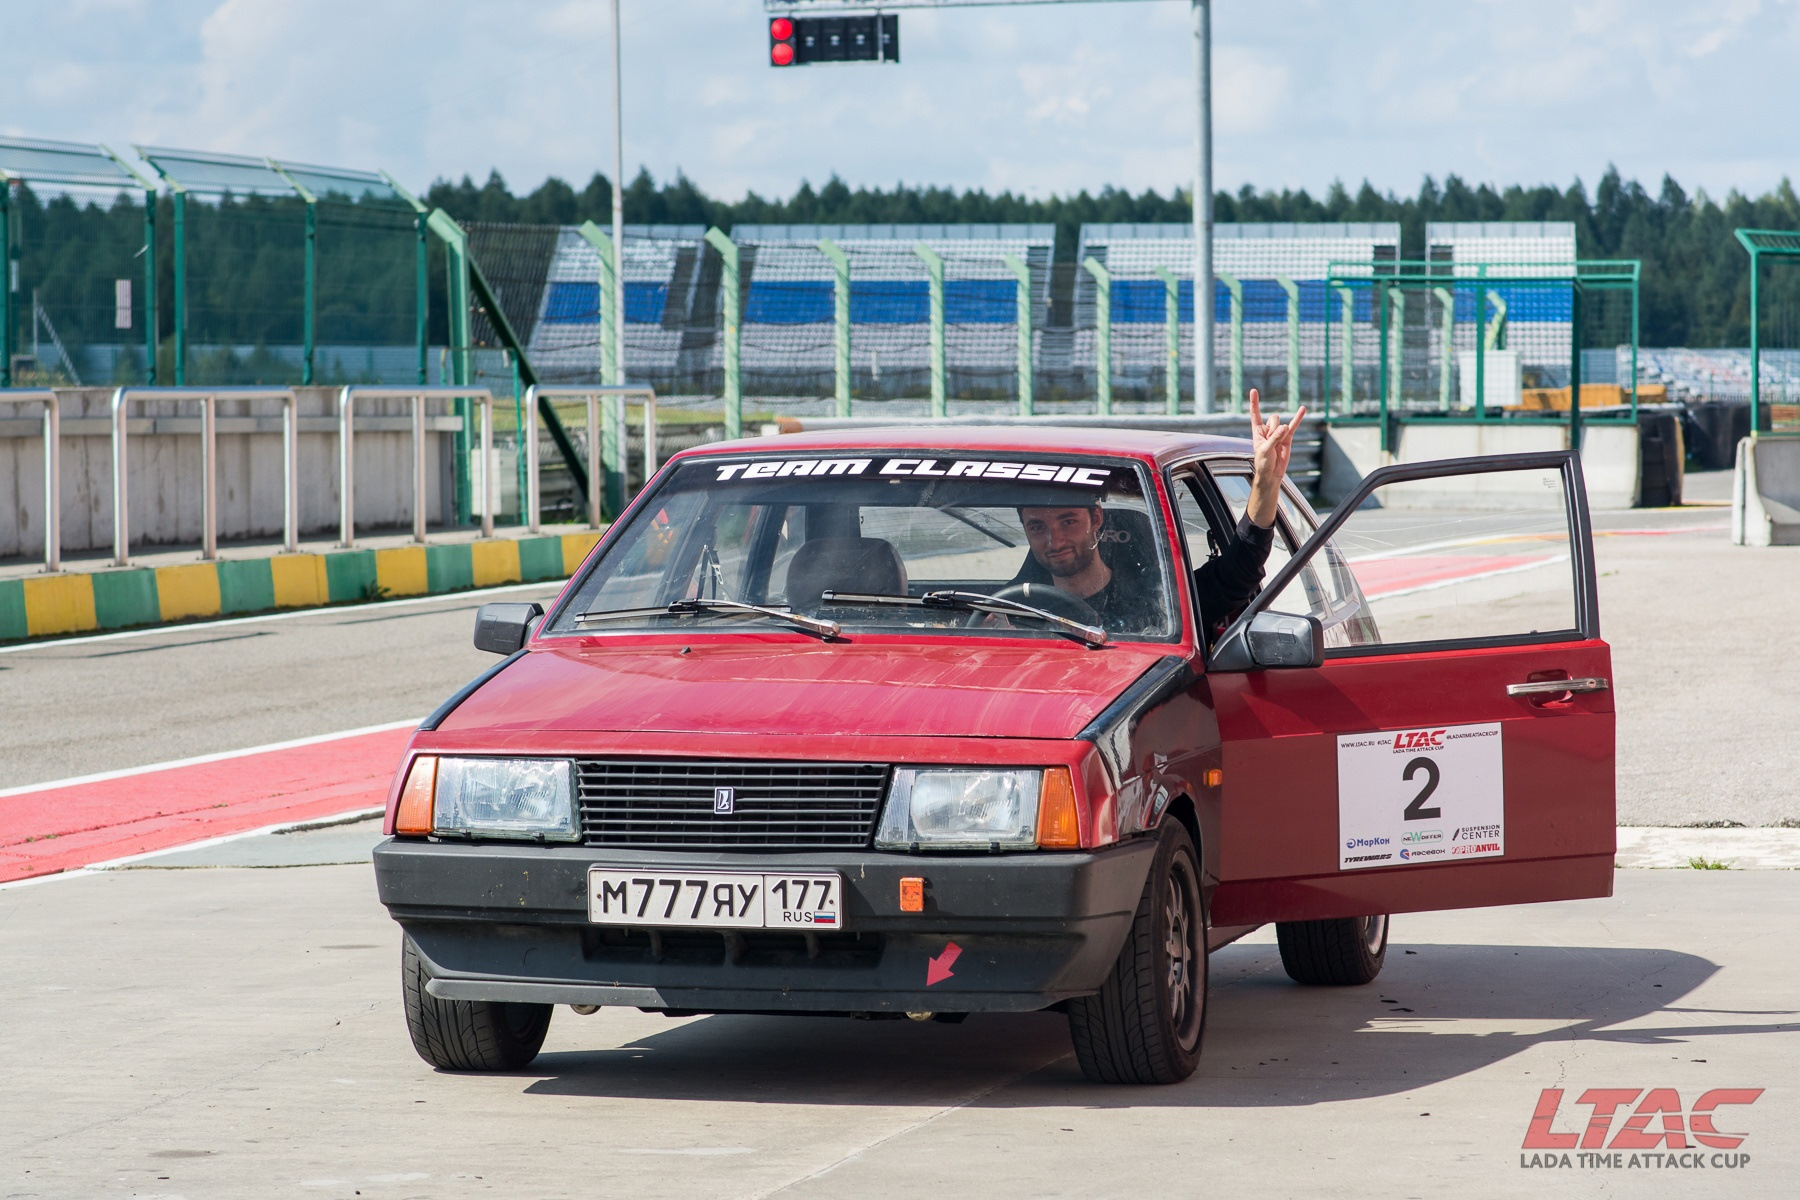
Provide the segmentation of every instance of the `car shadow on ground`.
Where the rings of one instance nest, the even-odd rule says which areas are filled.
[[[527,1094],[797,1104],[939,1105],[974,1102],[1004,1106],[1292,1106],[1401,1093],[1481,1069],[1543,1042],[1603,1041],[1676,1045],[1699,1037],[1800,1030],[1796,1012],[1715,1012],[1678,1003],[1717,972],[1716,964],[1688,953],[1642,948],[1395,944],[1377,983],[1353,988],[1303,988],[1287,980],[1274,945],[1239,943],[1214,954],[1212,1004],[1201,1067],[1193,1078],[1175,1087],[1104,1088],[1086,1084],[1072,1055],[1065,1019],[1056,1014],[974,1015],[961,1025],[834,1018],[720,1016],[687,1022],[612,1050],[546,1052],[524,1073]]]

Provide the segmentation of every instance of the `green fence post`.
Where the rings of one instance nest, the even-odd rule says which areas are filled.
[[[819,240],[818,248],[832,263],[834,270],[834,380],[837,417],[851,416],[852,401],[851,288],[849,262],[846,254],[828,238]]]
[[[0,180],[0,387],[12,387],[12,369],[13,319],[11,298],[13,290],[14,261],[11,240],[10,201],[11,183],[7,180]]]
[[[1299,336],[1300,314],[1299,287],[1295,282],[1287,277],[1277,276],[1276,280],[1286,293],[1288,302],[1287,323],[1287,376],[1288,412],[1296,412],[1300,402],[1300,359]]]
[[[416,251],[415,276],[416,310],[415,333],[417,356],[417,383],[422,386],[429,382],[428,360],[429,310],[428,263],[428,239],[425,213],[422,209],[415,212]]]
[[[1630,371],[1632,395],[1631,407],[1633,424],[1637,422],[1639,405],[1637,370],[1637,354],[1639,335],[1639,268],[1634,266],[1631,283],[1631,344]]]
[[[1571,398],[1569,429],[1570,449],[1580,450],[1582,442],[1581,392],[1582,316],[1582,287],[1578,277],[1571,282],[1571,360],[1570,364]]]
[[[1082,265],[1095,280],[1096,290],[1095,306],[1096,320],[1096,408],[1099,415],[1108,415],[1112,413],[1111,348],[1111,321],[1110,272],[1092,256],[1087,256]]]
[[[1241,283],[1236,277],[1215,272],[1215,279],[1227,287],[1230,298],[1230,380],[1231,412],[1242,413],[1244,405],[1243,370],[1244,366],[1243,345],[1243,300]]]
[[[1485,389],[1486,359],[1487,292],[1478,287],[1476,291],[1477,306],[1475,348],[1475,417],[1478,422],[1486,420],[1486,396]]]
[[[1404,291],[1396,286],[1389,290],[1394,311],[1394,319],[1389,331],[1395,342],[1394,367],[1389,376],[1391,391],[1391,407],[1399,410],[1404,404],[1404,383],[1406,300]]]
[[[1354,293],[1350,287],[1338,286],[1343,322],[1340,373],[1345,417],[1354,417]]]
[[[304,270],[303,293],[303,340],[302,385],[314,384],[315,371],[316,329],[316,203],[309,200],[306,205],[305,214]]]
[[[146,359],[145,384],[152,385],[156,384],[156,369],[158,322],[156,295],[156,214],[157,192],[145,191],[146,201],[144,235],[144,280],[145,296],[144,307]]]
[[[707,229],[705,240],[720,254],[723,264],[721,287],[723,294],[724,377],[723,383],[724,420],[726,437],[731,440],[742,435],[742,402],[740,372],[740,294],[739,249],[728,236],[716,227]]]
[[[1751,376],[1750,397],[1750,437],[1757,438],[1760,428],[1760,350],[1759,253],[1755,245],[1750,245],[1749,303]]]
[[[185,190],[171,181],[173,188],[173,263],[174,385],[178,387],[186,385],[185,365],[187,341],[186,317]]]
[[[449,378],[444,381],[453,386],[468,386],[471,382],[472,327],[470,314],[469,261],[465,234],[446,211],[439,209],[429,213],[428,224],[430,231],[437,233],[446,250],[446,291],[448,358]],[[465,397],[454,402],[461,424],[455,436],[453,468],[456,524],[466,526],[471,522],[473,513],[470,456],[473,445],[471,426],[473,406]]]
[[[1034,411],[1033,368],[1033,332],[1030,270],[1027,264],[1016,256],[1010,254],[1002,256],[1004,263],[1014,274],[1017,280],[1016,304],[1018,399],[1020,416],[1032,416]]]
[[[578,228],[578,233],[596,249],[600,264],[597,282],[600,294],[597,315],[600,323],[601,353],[600,376],[603,384],[617,386],[621,384],[617,360],[617,339],[614,332],[615,323],[620,314],[617,260],[609,233],[589,219]]]
[[[1432,289],[1432,293],[1439,301],[1443,308],[1440,353],[1439,412],[1448,412],[1450,408],[1450,387],[1454,358],[1455,306],[1453,293],[1447,287],[1437,286]]]
[[[1178,415],[1180,411],[1179,316],[1179,280],[1167,267],[1158,267],[1157,273],[1164,283],[1165,295],[1165,386],[1166,408],[1168,415]],[[1196,347],[1201,341],[1196,332]],[[1197,380],[1205,374],[1201,371],[1197,376]]]
[[[920,241],[915,247],[915,253],[926,265],[929,282],[929,345],[931,404],[931,414],[934,418],[947,416],[945,337],[944,271],[943,259],[924,243]]]

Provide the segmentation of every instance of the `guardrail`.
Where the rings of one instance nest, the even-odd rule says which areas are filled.
[[[354,546],[355,465],[354,460],[354,405],[357,398],[412,398],[413,536],[415,543],[426,542],[425,403],[431,399],[472,399],[482,406],[481,439],[482,486],[486,494],[481,508],[482,537],[493,537],[494,524],[492,496],[493,448],[493,396],[488,388],[449,386],[376,386],[352,385],[342,388],[338,403],[340,471],[340,544],[347,549]],[[535,435],[529,440],[535,449]]]
[[[278,399],[283,402],[284,548],[292,553],[298,547],[298,477],[297,398],[291,388],[184,388],[180,387],[117,387],[111,400],[114,563],[120,567],[129,566],[129,478],[128,463],[129,405],[135,401],[199,399],[202,403],[202,558],[209,561],[217,559],[217,402],[222,399]]]
[[[43,419],[45,508],[44,525],[45,546],[44,559],[46,572],[59,572],[61,560],[60,485],[60,403],[54,392],[48,389],[6,389],[0,392],[0,404],[19,404],[40,403],[44,405]]]
[[[539,532],[541,521],[540,464],[537,399],[542,398],[586,398],[586,428],[588,448],[588,519],[591,528],[601,528],[602,493],[618,482],[612,511],[621,512],[626,498],[626,400],[633,395],[644,399],[644,476],[647,482],[657,468],[656,395],[653,387],[628,385],[588,387],[531,385],[523,401],[527,424],[524,437],[527,470],[526,521],[530,533]],[[600,419],[601,399],[608,400],[604,428]]]

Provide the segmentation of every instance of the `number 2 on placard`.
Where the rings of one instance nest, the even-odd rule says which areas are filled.
[[[1439,768],[1432,759],[1422,756],[1410,760],[1403,772],[1403,780],[1410,782],[1421,769],[1427,777],[1422,789],[1404,810],[1403,818],[1409,821],[1441,818],[1440,807],[1422,807],[1438,786],[1440,778]]]

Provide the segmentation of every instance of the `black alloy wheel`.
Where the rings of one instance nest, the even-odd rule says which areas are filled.
[[[1067,1012],[1077,1059],[1085,1075],[1096,1083],[1165,1084],[1185,1080],[1197,1068],[1206,1016],[1209,979],[1206,936],[1207,924],[1197,852],[1190,834],[1178,820],[1166,820],[1159,834],[1159,845],[1127,938],[1114,967],[1097,995],[1069,1000]]]

